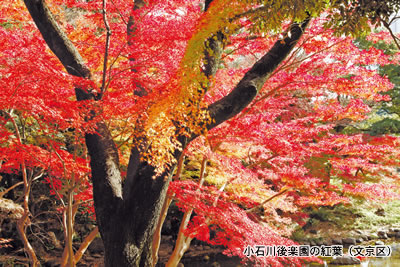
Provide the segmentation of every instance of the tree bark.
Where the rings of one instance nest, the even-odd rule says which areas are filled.
[[[133,146],[126,178],[123,185],[122,182],[117,148],[105,123],[100,122],[96,125],[97,134],[85,134],[86,143],[91,160],[91,165],[94,201],[97,221],[99,229],[105,248],[105,264],[110,267],[139,266],[152,266],[152,240],[157,224],[174,168],[173,165],[160,176],[153,178],[155,174],[154,168],[141,159],[138,148]],[[289,28],[290,32],[284,40],[277,41],[273,48],[250,69],[236,87],[226,96],[209,107],[210,116],[215,120],[207,126],[209,130],[239,113],[251,102],[268,77],[286,57],[291,51],[301,36],[308,21],[301,24],[294,24]],[[69,74],[85,78],[90,78],[90,71],[85,64],[79,53],[57,24],[43,0],[24,0],[26,6],[48,46],[58,58]],[[211,54],[206,56],[207,61],[204,71],[209,79],[215,72],[218,58],[212,58]],[[78,86],[75,91],[78,101],[89,99],[99,100],[94,92],[81,90]],[[219,37],[215,43],[208,43],[209,47],[219,51],[221,47]],[[181,154],[178,150],[174,155],[177,160]],[[187,146],[187,141],[182,138],[183,147]],[[206,10],[209,5],[212,1],[206,1]]]

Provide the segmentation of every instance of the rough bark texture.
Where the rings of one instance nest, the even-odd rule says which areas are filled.
[[[99,226],[102,227],[102,236],[106,250],[106,266],[152,266],[152,238],[165,197],[168,186],[170,180],[170,176],[167,172],[159,178],[152,179],[155,170],[144,162],[139,167],[134,179],[130,193],[113,214],[108,211],[96,209],[96,214],[101,211],[108,218]]]
[[[119,168],[118,152],[109,130],[104,123],[100,122],[97,126],[97,134],[86,134],[85,139],[91,159],[92,176],[95,208],[99,230],[105,246],[105,260],[106,266],[114,267],[135,266],[152,266],[152,240],[173,171],[173,167],[160,176],[153,180],[154,168],[140,159],[139,150],[133,146],[126,178],[123,185]],[[270,51],[253,66],[231,93],[209,107],[210,114],[215,120],[207,127],[210,129],[237,114],[251,102],[269,75],[286,57],[299,39],[308,22],[301,25],[295,24],[290,28],[291,36],[277,42]],[[90,78],[90,72],[76,49],[57,25],[43,0],[24,0],[26,6],[47,44],[70,74],[81,77]],[[221,52],[223,35],[216,33],[218,38],[214,41],[208,43],[209,48],[217,53],[205,54],[206,63],[204,71],[207,77],[213,77]],[[96,94],[76,88],[77,101],[87,99],[96,99]],[[208,0],[205,6],[206,11],[212,1]],[[175,157],[179,158],[181,152],[176,152]],[[183,148],[186,144],[186,140],[182,139]]]

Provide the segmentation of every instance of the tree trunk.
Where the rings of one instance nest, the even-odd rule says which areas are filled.
[[[97,219],[100,227],[100,231],[105,247],[105,260],[106,266],[153,266],[152,247],[153,235],[157,225],[163,204],[166,196],[167,190],[173,171],[171,170],[160,177],[153,179],[154,169],[143,162],[135,177],[135,182],[130,194],[112,214],[108,211],[99,212],[96,204],[96,209]]]

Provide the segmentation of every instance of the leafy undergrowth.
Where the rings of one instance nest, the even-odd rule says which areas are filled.
[[[386,203],[378,203],[370,201],[361,202],[361,201],[354,203],[354,211],[360,215],[355,222],[354,227],[359,229],[363,229],[376,230],[382,227],[387,225],[394,226],[399,225],[400,221],[400,200],[397,200]]]
[[[352,231],[357,230],[365,231],[367,233],[373,233],[380,229],[387,227],[398,227],[400,220],[400,200],[395,200],[384,203],[365,200],[360,200],[352,199],[351,203],[347,205],[340,204],[333,207],[321,207],[314,209],[310,209],[306,211],[310,217],[306,224],[302,227],[298,227],[291,237],[294,240],[299,242],[303,241],[316,239],[316,235],[320,239],[328,237],[347,237]]]

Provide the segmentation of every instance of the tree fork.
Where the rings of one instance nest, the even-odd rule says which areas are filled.
[[[152,245],[153,235],[157,225],[174,167],[172,166],[160,176],[154,179],[155,169],[146,162],[135,156],[131,157],[129,165],[134,166],[128,170],[126,185],[122,189],[121,174],[119,168],[118,152],[109,130],[103,121],[97,124],[97,134],[85,134],[86,143],[91,159],[91,163],[94,201],[98,225],[105,247],[106,256],[105,261],[106,266],[152,266]],[[301,24],[293,24],[290,28],[290,32],[284,40],[278,40],[269,52],[252,67],[234,89],[226,96],[209,106],[209,112],[214,121],[206,127],[210,129],[236,115],[251,102],[268,77],[286,57],[291,51],[301,36],[304,29],[309,20]],[[69,74],[84,78],[90,78],[90,72],[80,55],[72,43],[59,27],[46,6],[44,0],[24,0],[25,4],[48,46],[58,58]],[[84,91],[79,86],[75,89],[77,101],[92,99],[97,100],[96,93]],[[179,159],[181,152],[177,151],[174,156]],[[184,148],[187,144],[187,140],[181,140]],[[206,1],[206,10],[209,5],[213,1]]]
[[[301,37],[311,18],[308,18],[301,23],[296,23],[292,24],[284,35],[286,37],[282,40],[277,40],[271,49],[259,60],[251,68],[244,76],[232,91],[227,95],[221,99],[209,105],[208,110],[211,117],[212,121],[207,127],[209,130],[240,113],[244,108],[248,106],[255,97],[266,81],[273,72],[286,58],[290,53]]]

